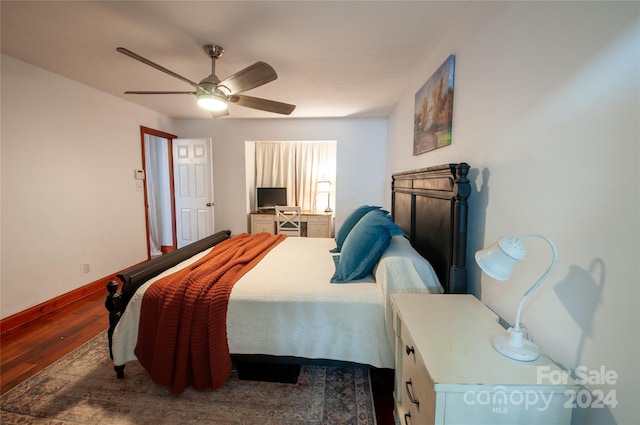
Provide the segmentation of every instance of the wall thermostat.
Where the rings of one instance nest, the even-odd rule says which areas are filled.
[[[134,170],[134,175],[136,180],[144,180],[145,178],[145,174],[144,170],[139,169],[135,169],[137,170]]]

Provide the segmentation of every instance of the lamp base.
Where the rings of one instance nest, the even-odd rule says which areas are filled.
[[[531,361],[536,360],[539,356],[539,350],[536,344],[526,339],[522,339],[522,346],[519,347],[512,345],[508,336],[501,334],[494,337],[493,342],[493,346],[500,354],[518,361]]]

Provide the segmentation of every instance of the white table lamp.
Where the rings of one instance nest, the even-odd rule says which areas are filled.
[[[327,213],[333,212],[330,206],[330,203],[331,181],[327,180],[327,178],[323,176],[322,180],[318,182],[318,187],[317,192],[318,194],[322,193],[326,193],[327,195],[327,206],[324,212]]]
[[[476,252],[475,257],[477,263],[486,274],[495,279],[505,281],[510,278],[516,264],[527,256],[526,250],[522,243],[526,239],[530,237],[538,237],[549,243],[553,252],[553,261],[546,271],[534,285],[525,293],[520,302],[517,310],[515,326],[509,329],[508,336],[503,334],[497,335],[493,340],[493,346],[500,353],[510,358],[521,361],[532,361],[538,358],[539,354],[538,347],[530,340],[523,338],[523,333],[520,324],[520,318],[522,307],[530,295],[538,288],[551,272],[557,263],[558,259],[557,249],[551,240],[542,234],[531,233],[524,235],[517,239],[509,236],[502,237],[492,246]]]

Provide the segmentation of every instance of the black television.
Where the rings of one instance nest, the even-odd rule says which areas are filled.
[[[257,190],[257,209],[262,210],[275,209],[275,205],[282,206],[287,206],[287,187],[258,187]]]

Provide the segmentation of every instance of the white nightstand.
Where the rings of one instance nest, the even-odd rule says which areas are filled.
[[[544,355],[532,362],[521,362],[504,357],[492,348],[492,339],[496,334],[507,331],[498,323],[496,315],[472,295],[459,295],[397,294],[392,296],[394,315],[396,378],[395,394],[396,404],[396,421],[403,425],[444,424],[466,425],[497,424],[570,424],[572,411],[567,391],[577,391],[577,384]]]

